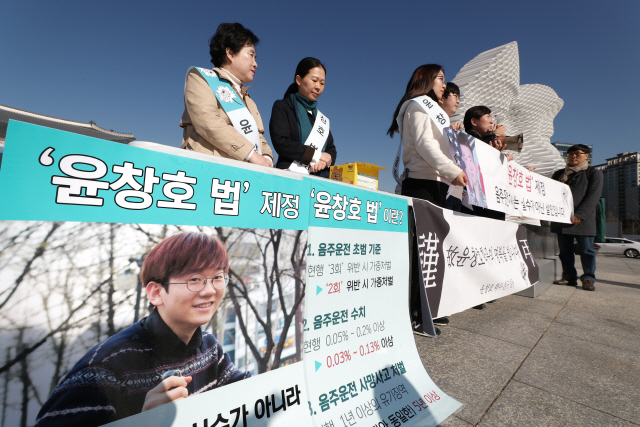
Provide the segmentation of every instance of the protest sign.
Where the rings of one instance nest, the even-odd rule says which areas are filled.
[[[309,231],[308,276],[308,293],[305,307],[306,311],[305,346],[308,341],[312,346],[305,356],[305,371],[309,393],[309,399],[316,425],[350,426],[363,422],[368,426],[419,425],[437,425],[461,405],[446,395],[436,386],[423,369],[413,341],[407,307],[406,286],[408,279],[408,241],[405,233],[377,232],[311,227]]]
[[[513,161],[508,161],[504,155],[489,145],[461,131],[453,132],[449,127],[445,132],[450,142],[451,157],[467,172],[470,182],[467,187],[470,204],[516,216],[570,224],[573,213],[573,200],[569,186],[533,172]]]
[[[482,171],[475,148],[475,144],[477,140],[473,139],[462,138],[458,140],[457,135],[461,132],[454,132],[452,128],[445,128],[445,133],[449,141],[449,148],[451,157],[456,165],[464,171],[468,179],[468,183],[463,194],[463,202],[465,206],[472,209],[470,205],[486,208],[487,207],[485,186]]]
[[[229,161],[211,162],[151,151],[17,122],[10,122],[0,177],[0,193],[7,202],[0,211],[2,297],[0,304],[7,352],[0,370],[7,375],[8,404],[10,420],[25,415],[33,425],[40,407],[58,383],[80,378],[66,374],[85,353],[97,354],[107,339],[143,317],[147,303],[143,286],[136,277],[148,251],[157,243],[182,231],[196,231],[216,236],[228,246],[230,279],[219,307],[203,330],[214,336],[237,369],[252,372],[255,376],[218,388],[213,382],[189,391],[191,396],[118,421],[118,407],[106,408],[116,413],[114,425],[213,425],[223,423],[241,426],[292,425],[323,425],[343,419],[374,421],[388,425],[436,425],[459,406],[431,382],[417,355],[407,316],[407,204],[405,199],[314,178],[274,172]],[[381,269],[365,279],[375,283],[369,294],[347,292],[349,281],[366,280],[348,268],[356,263]],[[75,425],[84,406],[40,413],[40,423]],[[350,322],[342,335],[327,329],[312,330],[316,316],[331,314],[331,327],[335,329],[333,314],[348,309]],[[107,375],[126,393],[146,381],[162,381],[150,374],[141,381]],[[350,373],[359,393],[347,402],[341,388],[347,384],[345,371]],[[198,374],[193,363],[183,362],[183,375]],[[331,409],[322,411],[320,396],[327,395]],[[355,347],[342,347],[339,339],[348,335]],[[363,318],[352,319],[353,309],[362,307]],[[32,387],[32,397],[23,398],[22,387]],[[351,351],[350,365],[341,363],[347,351]],[[340,404],[332,402],[334,391],[339,394]],[[328,275],[332,277],[318,278],[318,268]],[[316,374],[316,361],[326,364]],[[115,360],[115,353],[99,361]],[[306,239],[309,226],[314,236]],[[381,308],[382,293],[387,303]]]
[[[515,293],[527,288],[538,281],[538,266],[530,252],[524,226],[517,224],[463,214],[440,208],[426,201],[413,198],[413,207],[416,224],[417,244],[421,270],[421,293],[428,302],[428,307],[423,304],[423,319],[428,317],[429,309],[432,318],[447,316],[464,310],[482,303]]]

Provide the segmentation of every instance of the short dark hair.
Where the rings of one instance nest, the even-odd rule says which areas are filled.
[[[445,90],[443,95],[443,99],[447,99],[451,93],[458,95],[459,98],[460,94],[460,90],[458,86],[455,83],[451,82],[447,82]]]
[[[475,106],[468,109],[465,113],[463,124],[466,131],[472,130],[472,126],[471,119],[479,119],[483,116],[487,114],[491,114],[491,110],[485,106]]]
[[[146,256],[141,269],[140,277],[143,287],[153,281],[161,284],[168,293],[168,283],[170,276],[178,275],[184,272],[196,272],[211,268],[219,268],[228,273],[229,267],[229,258],[225,247],[217,238],[198,232],[182,232],[162,240]]]
[[[396,120],[401,107],[406,101],[419,96],[427,95],[435,101],[437,102],[437,98],[433,90],[433,83],[441,70],[444,74],[444,69],[439,64],[425,64],[418,67],[413,73],[407,85],[404,96],[401,99],[394,113],[392,123],[387,133],[390,137],[393,137],[394,132],[399,132],[399,128]]]
[[[587,154],[589,154],[591,153],[591,149],[586,145],[582,144],[577,144],[572,146],[567,150],[567,154],[568,153],[575,151],[582,151]]]
[[[292,94],[298,92],[298,86],[295,80],[295,76],[299,76],[303,78],[309,73],[311,69],[318,67],[322,67],[326,75],[326,68],[321,61],[315,58],[311,57],[306,57],[299,62],[296,68],[294,76],[294,81],[288,88],[283,97],[283,100],[287,98]]]
[[[211,62],[217,67],[223,66],[226,62],[226,49],[230,48],[233,54],[237,54],[242,48],[248,45],[256,45],[260,42],[253,32],[238,23],[221,23],[218,27],[214,35],[209,40]]]

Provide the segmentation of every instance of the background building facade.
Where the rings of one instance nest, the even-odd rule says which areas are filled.
[[[640,189],[639,184],[640,160],[640,152],[619,153],[616,157],[606,159],[608,163],[595,166],[603,172],[604,179],[602,196],[606,201],[607,236],[630,235],[640,235]]]
[[[135,139],[134,134],[125,134],[102,128],[98,126],[92,121],[89,123],[84,123],[42,115],[2,105],[0,105],[0,163],[1,165],[9,120],[14,120],[65,131],[120,143],[127,144]]]

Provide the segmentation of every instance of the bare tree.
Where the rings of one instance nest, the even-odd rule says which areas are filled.
[[[0,309],[1,311],[18,289],[30,271],[34,262],[44,254],[49,240],[55,231],[63,224],[59,222],[53,222],[48,232],[37,247],[30,258],[25,264],[21,274],[16,279],[9,293],[0,304]]]
[[[304,297],[304,249],[307,243],[301,240],[305,234],[297,231],[241,229],[228,229],[217,227],[216,231],[218,236],[226,245],[232,259],[230,270],[229,296],[233,304],[241,331],[256,362],[259,373],[278,368],[289,328]],[[242,304],[247,306],[264,332],[266,344],[263,352],[259,349],[248,330],[246,317],[243,313]],[[258,276],[265,289],[263,306],[264,313],[251,297],[252,290],[248,284],[247,276]],[[294,280],[293,302],[286,304],[287,291],[285,281]],[[280,315],[284,321],[279,340],[275,337]]]
[[[0,426],[5,427],[6,413],[8,401],[8,396],[10,377],[10,370],[6,370],[4,377],[3,391],[2,406],[2,413],[0,421]],[[11,348],[7,346],[6,351],[6,356],[5,360],[8,361],[11,357]]]
[[[30,380],[28,374],[27,357],[25,356],[20,361],[20,380],[22,384],[21,409],[21,418],[20,427],[27,427],[27,420],[29,399],[29,395],[28,393],[30,385]],[[18,332],[18,341],[16,347],[20,353],[24,348],[24,328],[21,328]]]
[[[304,282],[306,262],[306,258],[305,254],[306,250],[306,240],[302,241],[303,230],[298,230],[296,235],[294,247],[291,253],[291,257],[290,259],[293,270],[293,275],[295,282],[295,295],[300,297],[303,302],[305,293],[304,290],[305,282]],[[295,312],[295,316],[294,320],[295,324],[296,352],[296,360],[299,361],[302,359],[303,341],[302,343],[303,333],[303,328],[302,321],[303,317],[302,312],[302,304],[298,304]]]
[[[114,298],[115,289],[114,284],[114,257],[115,231],[116,227],[115,224],[109,224],[109,237],[108,266],[108,280],[107,303],[107,334],[109,337],[115,335],[114,315],[115,317]]]

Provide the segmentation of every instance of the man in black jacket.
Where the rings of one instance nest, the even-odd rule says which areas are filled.
[[[565,183],[570,187],[572,193],[574,205],[574,215],[571,219],[571,225],[557,223],[553,223],[551,230],[557,234],[560,252],[559,256],[563,267],[563,273],[561,283],[565,283],[570,286],[577,286],[577,272],[575,268],[574,239],[577,241],[584,274],[580,277],[584,290],[595,291],[596,256],[593,245],[596,232],[596,208],[601,195],[603,183],[603,175],[601,171],[589,166],[587,161],[590,151],[588,146],[579,143],[569,148],[567,152],[567,166],[557,171],[552,175],[552,179]]]

